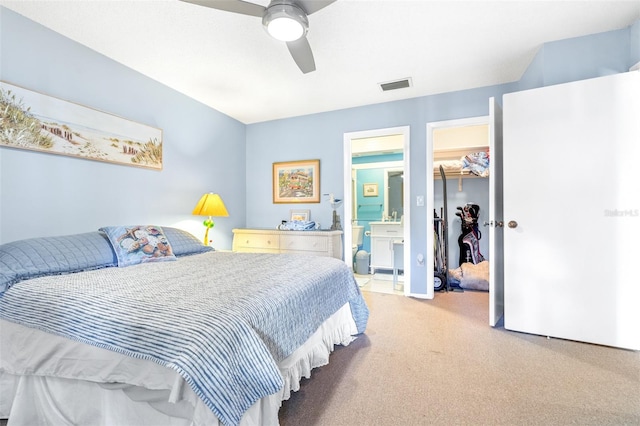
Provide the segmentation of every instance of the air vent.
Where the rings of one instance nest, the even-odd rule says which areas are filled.
[[[407,78],[403,79],[379,84],[382,90],[383,91],[398,90],[396,89],[406,88],[411,86],[411,78]]]

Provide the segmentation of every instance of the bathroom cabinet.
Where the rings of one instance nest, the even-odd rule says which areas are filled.
[[[404,238],[404,225],[400,222],[370,222],[370,228],[371,250],[371,258],[370,265],[371,273],[374,273],[378,269],[393,270],[393,244],[402,242]]]

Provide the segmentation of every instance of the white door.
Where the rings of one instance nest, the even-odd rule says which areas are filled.
[[[490,171],[489,206],[489,292],[490,296],[489,317],[489,324],[495,327],[503,315],[504,311],[504,286],[503,263],[504,251],[503,230],[503,172],[502,168],[503,142],[503,116],[501,107],[494,99],[490,97],[489,132]]]
[[[503,148],[504,196],[504,289],[505,329],[631,349],[640,350],[640,281],[637,268],[640,236],[640,192],[637,173],[640,159],[640,72],[632,72],[504,95],[504,144]]]

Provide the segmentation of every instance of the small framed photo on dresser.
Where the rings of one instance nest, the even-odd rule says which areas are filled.
[[[310,210],[308,209],[293,209],[291,210],[290,211],[290,221],[309,221],[310,219]]]

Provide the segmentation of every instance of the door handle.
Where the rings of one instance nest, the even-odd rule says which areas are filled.
[[[512,220],[513,221],[509,221],[507,226],[512,229],[517,228],[518,224],[517,222]]]

